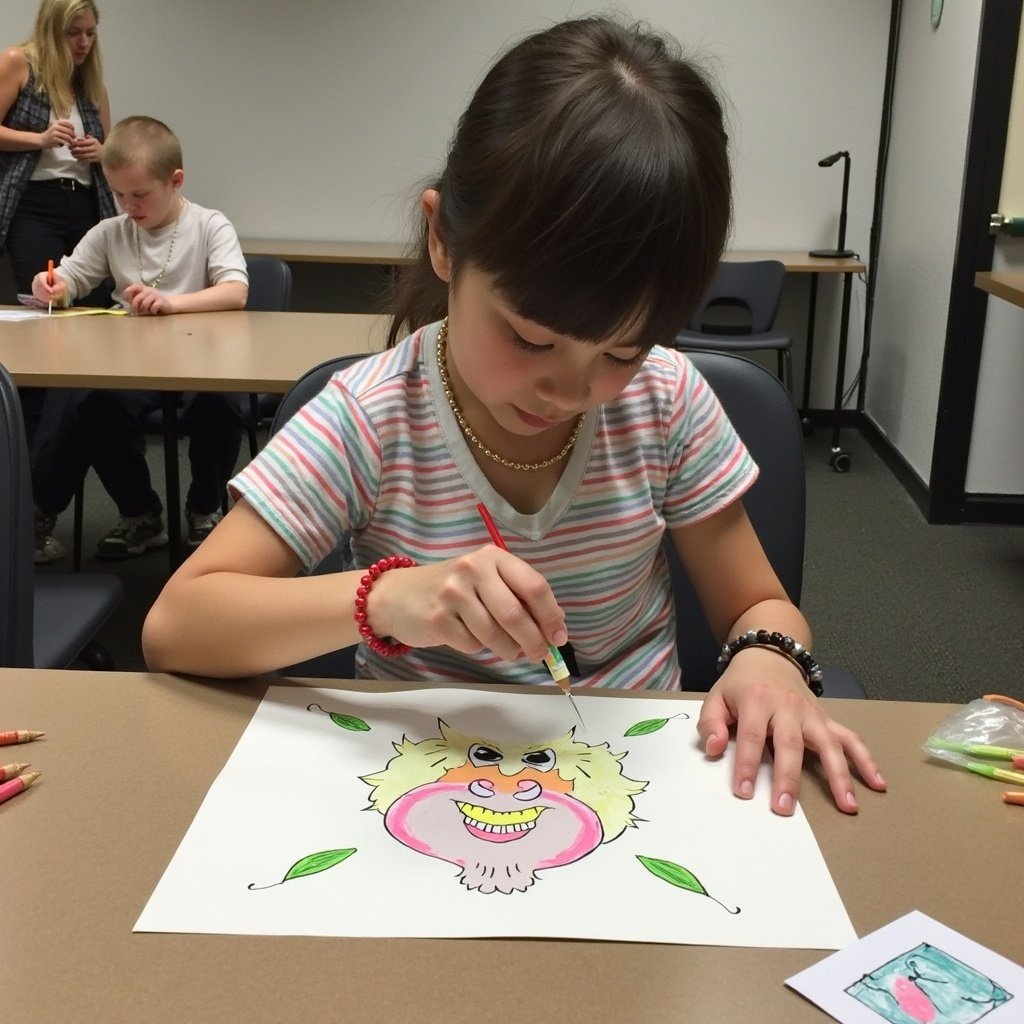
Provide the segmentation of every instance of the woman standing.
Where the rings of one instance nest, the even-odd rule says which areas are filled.
[[[0,249],[8,248],[18,291],[29,292],[33,275],[71,251],[85,232],[99,220],[117,212],[99,163],[110,120],[97,37],[98,12],[93,0],[42,0],[31,39],[0,54]]]

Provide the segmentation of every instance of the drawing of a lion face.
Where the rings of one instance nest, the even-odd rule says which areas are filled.
[[[572,731],[549,743],[529,744],[466,736],[439,720],[440,736],[412,744],[405,737],[383,771],[362,779],[373,787],[370,806],[384,814],[385,829],[408,848],[462,867],[462,884],[485,893],[524,891],[536,880],[537,871],[574,862],[635,824],[632,798],[647,786],[623,776],[620,763],[623,755],[612,755],[607,744],[592,746],[574,740]]]

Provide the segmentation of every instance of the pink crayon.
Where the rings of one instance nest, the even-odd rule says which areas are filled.
[[[33,784],[37,780],[41,773],[37,772],[29,772],[9,781],[0,784],[0,803],[1,803],[17,795]]]

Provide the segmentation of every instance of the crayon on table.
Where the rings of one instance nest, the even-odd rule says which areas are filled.
[[[1003,802],[1009,804],[1024,806],[1024,792],[1004,791],[1002,795]]]
[[[968,770],[992,779],[1011,783],[1024,785],[1024,772],[1019,772],[996,768],[990,765],[971,762],[965,766]]]
[[[28,772],[0,785],[0,804],[22,792],[34,783],[40,776],[41,772]]]
[[[22,774],[26,768],[30,767],[30,763],[14,763],[0,766],[0,782],[4,782]]]
[[[12,731],[0,732],[0,746],[24,743],[33,741],[44,736],[45,732],[30,730],[10,730]]]

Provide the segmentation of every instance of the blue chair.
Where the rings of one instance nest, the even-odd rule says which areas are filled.
[[[772,330],[780,302],[786,273],[784,264],[776,260],[752,261],[723,261],[719,263],[712,281],[687,327],[676,336],[672,343],[675,347],[689,351],[695,350],[733,353],[775,350],[779,377],[791,392],[793,379],[790,335]],[[742,311],[746,322],[741,324],[723,323],[724,317],[716,317],[715,309],[723,307]]]
[[[68,668],[79,661],[95,669],[113,669],[110,655],[93,639],[120,601],[124,590],[119,578],[104,574],[37,574],[33,560],[34,520],[29,456],[21,408],[16,389],[7,370],[0,365],[0,492],[5,496],[0,511],[0,666],[19,668]]]
[[[799,604],[803,577],[805,525],[804,443],[799,416],[790,396],[779,380],[762,367],[742,357],[722,353],[694,352],[689,357],[715,392],[760,469],[760,476],[744,497],[744,505],[768,557],[792,601]],[[720,643],[713,637],[692,586],[668,537],[663,544],[673,582],[677,621],[678,652],[685,690],[706,691],[714,684]],[[317,394],[333,374],[363,356],[347,356],[327,361],[306,372],[283,398],[270,428],[273,435],[303,404]],[[354,674],[354,648],[350,647],[281,670],[284,675],[350,679]],[[861,698],[867,695],[857,680],[842,669],[824,666],[824,696]],[[340,547],[316,571],[337,571],[344,567]]]

